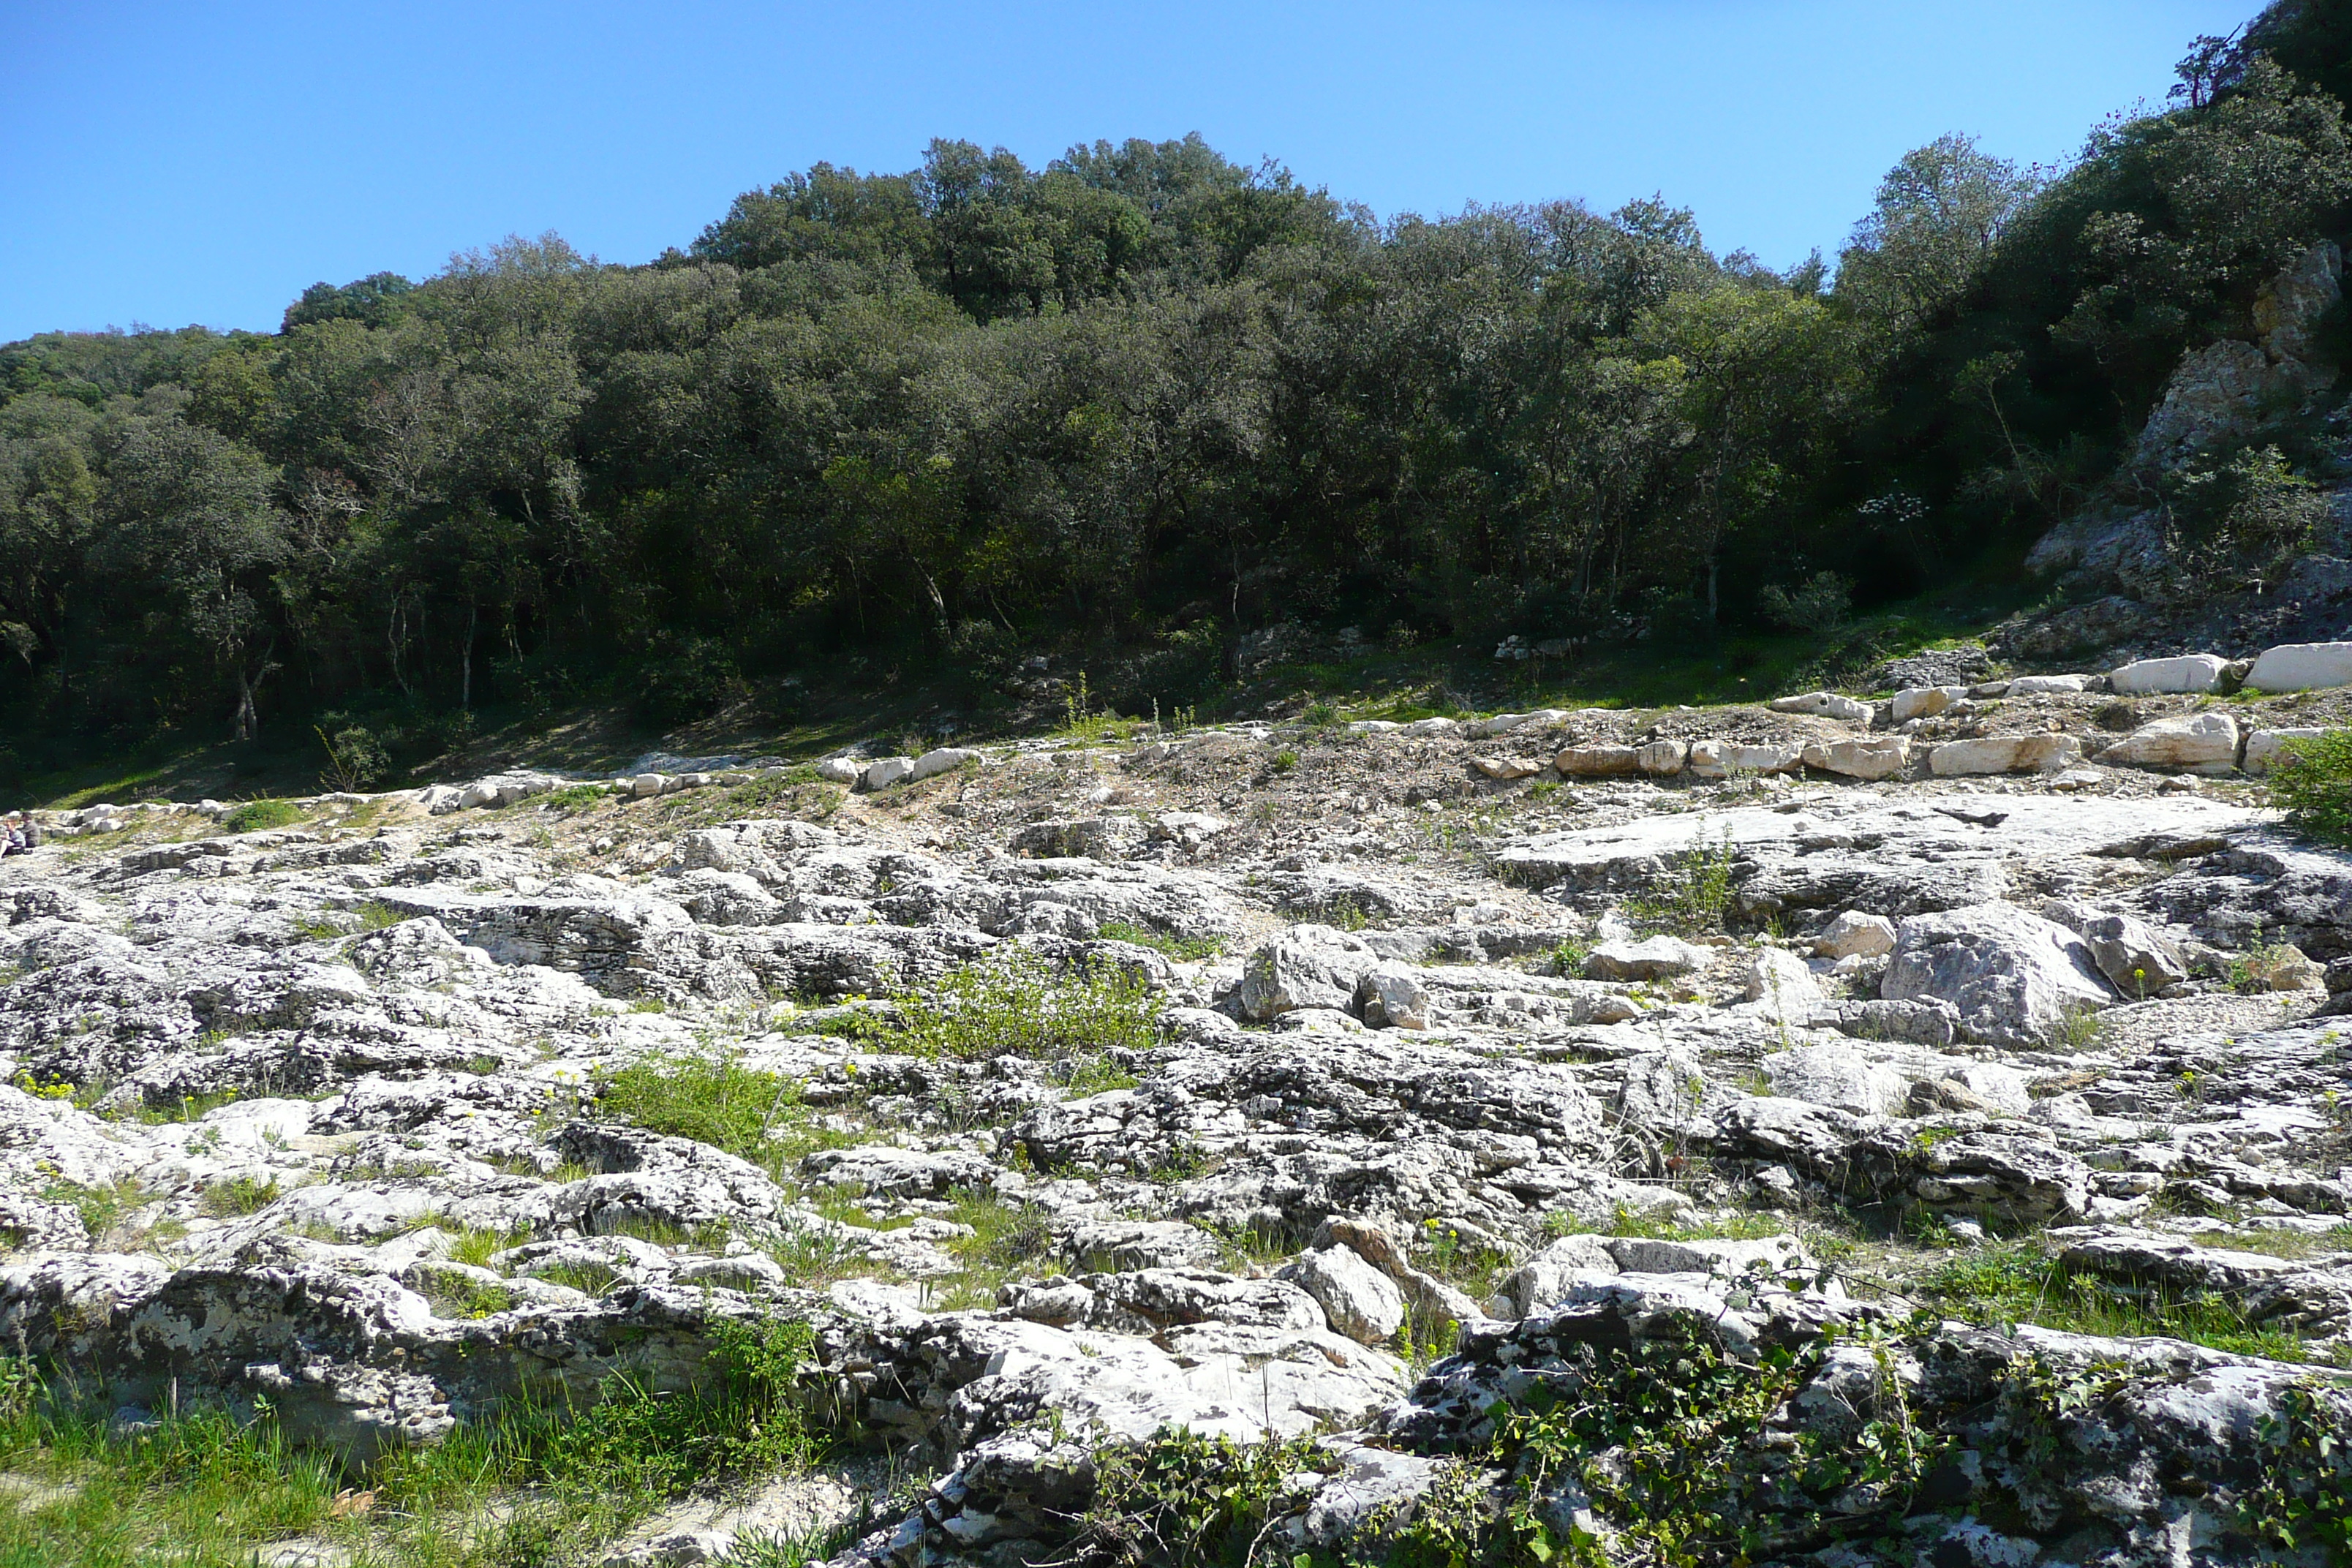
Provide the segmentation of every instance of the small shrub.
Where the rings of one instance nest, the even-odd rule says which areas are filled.
[[[2324,843],[2352,847],[2352,729],[2337,729],[2319,737],[2289,742],[2269,774],[2267,792],[2270,803],[2284,814],[2287,823],[2299,833]]]
[[[1107,705],[1097,710],[1095,707],[1087,672],[1080,670],[1076,689],[1066,696],[1064,734],[1076,741],[1094,742],[1122,738],[1132,727]]]
[[[2051,1043],[2054,1048],[2081,1051],[2095,1048],[2105,1037],[2105,1026],[2097,1008],[2088,1004],[2069,1004],[2063,1009],[2061,1020],[2053,1030]]]
[[[1295,750],[1285,749],[1276,752],[1271,759],[1270,765],[1276,773],[1287,773],[1296,768],[1300,758]]]
[[[1825,637],[1843,625],[1852,608],[1853,581],[1837,574],[1824,571],[1817,574],[1791,590],[1776,584],[1765,587],[1759,595],[1759,605],[1769,619],[1789,629]]]
[[[291,801],[281,799],[255,799],[236,807],[221,821],[224,831],[230,834],[239,834],[286,826],[301,820],[301,809]]]
[[[1302,715],[1302,721],[1310,727],[1318,729],[1327,729],[1340,723],[1341,714],[1337,706],[1329,701],[1318,701],[1307,705]]]
[[[40,1194],[43,1201],[74,1207],[94,1242],[102,1242],[131,1215],[148,1202],[148,1194],[135,1180],[124,1179],[110,1184],[86,1184],[66,1181],[54,1182],[44,1187]]]
[[[467,1228],[454,1233],[446,1256],[453,1261],[477,1267],[494,1267],[489,1260],[494,1257],[530,1240],[531,1231],[528,1226],[507,1231]]]
[[[1319,911],[1324,924],[1343,931],[1360,931],[1368,927],[1370,921],[1354,897],[1343,894],[1334,899]]]
[[[1638,926],[1691,936],[1722,931],[1731,902],[1734,846],[1727,829],[1717,846],[1698,841],[1675,858],[1664,879],[1642,896],[1628,901],[1624,911]]]
[[[1178,1428],[1162,1432],[1147,1446],[1109,1449],[1097,1457],[1097,1500],[1085,1522],[1085,1543],[1102,1560],[1121,1563],[1177,1563],[1212,1565],[1249,1563],[1273,1524],[1286,1512],[1285,1499],[1301,1472],[1329,1474],[1339,1462],[1311,1437],[1245,1443]]]

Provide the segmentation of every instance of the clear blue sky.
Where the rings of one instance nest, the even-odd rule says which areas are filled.
[[[1709,243],[1787,266],[1817,246],[1832,254],[1885,168],[1906,149],[1955,129],[2022,162],[2063,158],[2102,114],[2163,95],[2190,37],[2241,25],[2253,0],[1524,0],[1184,5],[643,2],[180,5],[0,0],[0,342],[44,329],[145,323],[270,329],[303,286],[388,269],[426,277],[455,250],[551,228],[608,260],[638,261],[691,239],[740,191],[820,160],[891,171],[913,166],[934,134],[1005,144],[1036,165],[1076,141],[1200,132],[1241,162],[1274,153],[1304,179],[1385,215],[1576,195],[1603,208],[1654,191],[1696,209]]]

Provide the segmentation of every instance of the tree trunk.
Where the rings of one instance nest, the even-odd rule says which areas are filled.
[[[257,715],[252,682],[240,661],[236,668],[239,700],[234,728],[234,740],[242,742],[253,740],[257,732]]]
[[[468,623],[461,658],[461,711],[470,711],[471,664],[478,621],[478,606],[469,603]]]

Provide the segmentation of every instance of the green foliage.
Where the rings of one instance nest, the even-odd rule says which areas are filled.
[[[897,1031],[861,1014],[848,1026],[855,1034],[887,1039],[893,1050],[967,1059],[1015,1056],[1059,1063],[1068,1069],[1112,1052],[1142,1052],[1156,1044],[1158,1006],[1144,982],[1104,964],[1060,973],[1034,952],[1011,944],[950,972],[937,983],[895,999]]]
[[[2329,501],[2312,480],[2294,472],[2276,445],[2238,453],[2219,467],[2188,468],[2169,479],[2165,542],[2169,574],[2168,592],[2176,602],[2187,604],[2252,583],[2276,582],[2296,557],[2308,552],[2316,535],[2331,520]]]
[[[1177,1428],[1139,1447],[1114,1447],[1097,1456],[1096,1500],[1085,1521],[1085,1542],[1114,1563],[1139,1564],[1199,1564],[1202,1568],[1247,1568],[1295,1476],[1303,1472],[1329,1474],[1337,1462],[1310,1437],[1244,1444],[1225,1436],[1208,1437]]]
[[[1817,574],[1792,589],[1769,584],[1759,594],[1759,607],[1769,620],[1794,630],[1825,637],[1843,624],[1851,612],[1853,584],[1851,579],[1831,571]]]
[[[105,1242],[132,1213],[149,1202],[149,1195],[134,1179],[125,1178],[110,1184],[86,1184],[59,1179],[44,1186],[39,1194],[44,1202],[73,1206],[95,1244]]]
[[[2072,1273],[2032,1241],[2016,1241],[1955,1253],[1936,1265],[1916,1282],[1916,1292],[1955,1314],[1995,1328],[2027,1322],[2074,1333],[2121,1338],[2161,1335],[2237,1353],[2292,1362],[2315,1359],[2299,1335],[2250,1322],[2242,1310],[2224,1295],[2111,1282],[2091,1275]]]
[[[1097,660],[1063,700],[1068,734],[1093,742],[1136,728],[1112,712],[1199,705],[1264,663],[1245,646],[1276,607],[1386,629],[1363,647],[1508,634],[1645,668],[1669,647],[1735,686],[1755,628],[1787,624],[1825,665],[1861,656],[1852,615],[1961,576],[2087,504],[2147,503],[2166,483],[2129,468],[2131,435],[2186,350],[2253,336],[2263,284],[2341,223],[2352,154],[2339,109],[2250,45],[2205,43],[2191,56],[2185,102],[2105,124],[2056,178],[2023,173],[1953,136],[1905,155],[1839,259],[1778,272],[1706,249],[1695,214],[1650,199],[1602,215],[1569,201],[1374,226],[1277,168],[1237,165],[1196,139],[1076,148],[1046,166],[949,140],[902,173],[814,167],[744,194],[690,246],[640,267],[597,264],[553,236],[506,241],[415,284],[390,273],[306,289],[278,333],[46,333],[0,352],[1,641],[18,662],[16,759],[194,724],[247,741],[307,703],[334,784],[355,784],[466,749],[478,708],[528,711],[627,694],[648,723],[777,716],[811,700],[787,669],[860,685],[952,669],[978,708],[1040,696],[1022,657],[1032,648]],[[2315,513],[2302,480],[2326,444],[2306,409],[2263,410],[2254,454],[2200,453],[2167,495],[2190,577],[2265,582]],[[2340,31],[2311,6],[2265,19],[2289,70],[2341,80]]]
[[[1759,1557],[1770,1540],[1872,1535],[1903,1512],[1939,1451],[1916,1426],[1888,1345],[1865,1340],[1881,1370],[1856,1435],[1840,1440],[1773,1427],[1775,1414],[1818,1367],[1829,1342],[1765,1351],[1753,1364],[1733,1359],[1703,1327],[1686,1326],[1621,1347],[1578,1346],[1533,1375],[1527,1394],[1494,1409],[1495,1436],[1457,1459],[1409,1513],[1376,1515],[1348,1546],[1345,1563],[1411,1568],[1540,1568],[1543,1564],[1636,1562],[1682,1568]],[[1139,1564],[1245,1564],[1297,1505],[1292,1476],[1333,1472],[1337,1461],[1310,1438],[1244,1444],[1173,1429],[1143,1445],[1097,1456],[1097,1498],[1085,1522],[1084,1545],[1110,1561]],[[1552,1505],[1568,1489],[1580,1489],[1617,1532],[1610,1548],[1565,1522]],[[1489,1490],[1490,1471],[1506,1478],[1499,1508]],[[1874,1500],[1860,1513],[1840,1506],[1856,1495]]]
[[[0,1356],[0,1447],[15,1483],[0,1492],[0,1563],[57,1568],[126,1568],[149,1563],[247,1564],[273,1543],[313,1534],[383,1568],[479,1568],[591,1561],[630,1521],[696,1484],[805,1466],[819,1450],[795,1394],[814,1342],[806,1323],[772,1319],[711,1324],[706,1363],[687,1387],[659,1392],[635,1374],[614,1373],[584,1409],[518,1405],[465,1422],[435,1447],[394,1450],[355,1481],[330,1456],[291,1444],[264,1403],[249,1418],[207,1408],[166,1411],[137,1436],[117,1436],[71,1398],[57,1398],[26,1362]],[[812,1560],[811,1542],[761,1543],[750,1560],[794,1568]]]
[[[793,1320],[765,1319],[753,1324],[719,1321],[709,1327],[710,1353],[698,1380],[684,1397],[662,1395],[640,1376],[618,1373],[607,1382],[596,1405],[558,1427],[548,1445],[543,1466],[550,1481],[562,1491],[656,1500],[677,1492],[702,1479],[803,1466],[815,1448],[794,1397],[796,1381],[814,1345],[809,1325]]]
[[[259,799],[247,802],[233,809],[221,821],[225,833],[238,834],[288,826],[302,820],[302,810],[291,801],[280,799]]]
[[[0,1439],[19,1475],[30,1471],[31,1487],[0,1494],[0,1563],[52,1568],[127,1568],[148,1563],[229,1563],[246,1559],[254,1546],[299,1533],[324,1522],[343,1483],[331,1458],[293,1447],[272,1421],[242,1422],[219,1411],[192,1411],[133,1439],[111,1439],[97,1423],[50,1411],[40,1385],[20,1361],[2,1363],[8,1410]]]
[[[593,808],[607,800],[612,793],[604,786],[593,784],[577,784],[558,787],[539,798],[543,807],[567,816]]]
[[[1125,921],[1111,921],[1101,924],[1097,934],[1105,940],[1124,942],[1150,948],[1182,962],[1200,962],[1215,956],[1223,951],[1223,943],[1215,938],[1182,937],[1159,932]]]
[[[1298,752],[1287,748],[1276,752],[1270,759],[1269,766],[1276,773],[1287,773],[1296,768],[1299,760]]]
[[[2283,755],[2273,763],[2266,784],[2270,804],[2284,812],[2291,827],[2323,843],[2352,847],[2352,730],[2337,729],[2317,738],[2289,742]]]
[[[2283,1392],[2278,1414],[2263,1417],[2258,1436],[2265,1457],[2260,1484],[2241,1502],[2240,1523],[2261,1539],[2288,1552],[2317,1550],[2332,1562],[2352,1561],[2352,1417],[2341,1386],[2306,1380]]]

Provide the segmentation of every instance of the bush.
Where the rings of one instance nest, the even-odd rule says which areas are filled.
[[[1819,636],[1832,632],[1844,623],[1852,608],[1853,580],[1832,572],[1821,572],[1792,590],[1769,584],[1760,592],[1758,605],[1767,617],[1778,625]]]
[[[2352,730],[2339,729],[2316,738],[2291,742],[2271,770],[2268,786],[2269,802],[2283,812],[2289,825],[2298,832],[2325,843],[2352,847]]]
[[[320,727],[313,727],[327,752],[328,762],[320,778],[322,791],[359,793],[383,779],[391,770],[390,759],[382,742],[367,728],[353,725],[338,731],[331,740]]]

